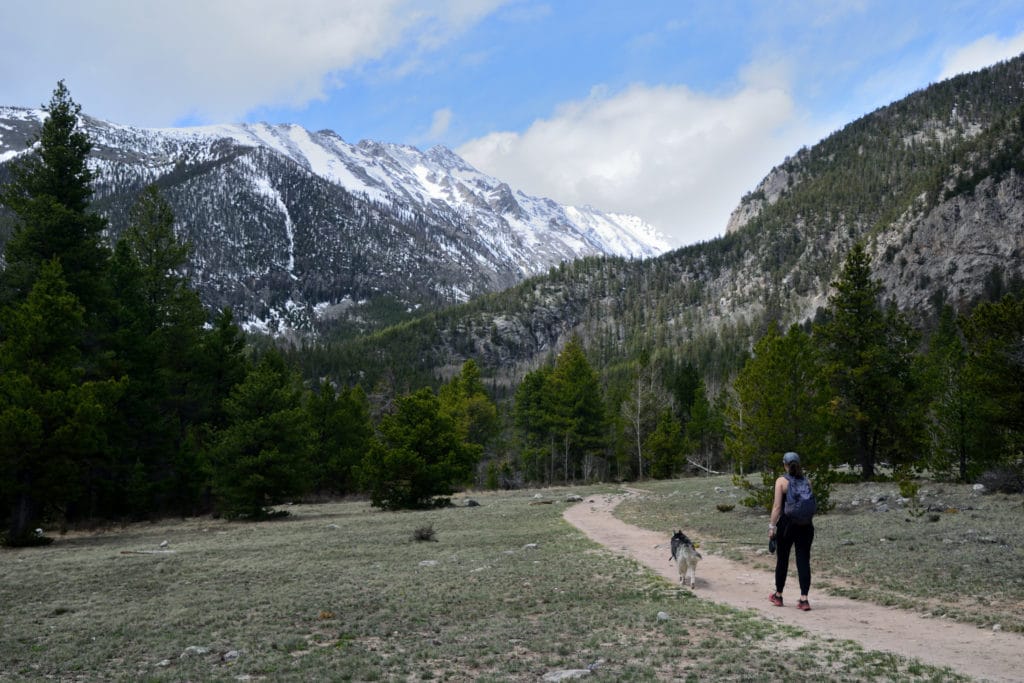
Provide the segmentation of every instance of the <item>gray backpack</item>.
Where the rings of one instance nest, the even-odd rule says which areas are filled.
[[[797,478],[787,474],[783,476],[789,481],[784,510],[786,517],[794,524],[802,526],[811,524],[814,515],[816,511],[816,501],[809,480],[805,477]]]

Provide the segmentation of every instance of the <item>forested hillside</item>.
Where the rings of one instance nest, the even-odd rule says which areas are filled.
[[[563,265],[515,287],[344,344],[327,341],[295,353],[308,376],[364,385],[380,398],[446,380],[468,358],[478,362],[494,396],[508,407],[509,422],[516,422],[522,390],[556,368],[574,337],[600,377],[607,433],[602,450],[606,473],[635,477],[658,471],[648,439],[675,439],[675,457],[662,471],[679,471],[679,467],[765,467],[767,453],[804,441],[820,445],[823,464],[852,463],[872,477],[876,462],[931,467],[967,479],[1016,452],[1016,429],[1000,419],[977,384],[993,381],[991,356],[985,371],[976,366],[986,344],[1013,346],[1018,325],[1011,293],[1020,291],[1024,266],[1024,57],[939,83],[863,117],[781,163],[739,205],[726,236],[651,259],[590,258]],[[777,353],[831,344],[829,354],[808,359],[807,386],[791,388],[822,422],[782,437],[753,436],[742,414],[769,399],[770,386],[761,382],[754,397],[734,384],[758,354],[756,344],[772,331],[787,341]],[[547,441],[547,463],[529,476],[558,479],[588,475],[587,448],[576,448],[574,459],[556,455],[555,441],[567,442],[567,427],[551,424],[539,435],[521,419],[500,451],[511,468],[524,467],[523,454]],[[843,302],[834,286],[854,248],[858,248],[860,317],[834,328]],[[1007,328],[985,341],[972,312],[982,302],[999,302],[977,315],[1003,318]],[[888,398],[851,379],[860,368],[888,390]],[[1013,406],[1019,404],[1011,385],[990,389]],[[951,427],[953,404],[966,399],[959,412],[960,429]],[[675,438],[663,417],[666,410],[681,432]],[[853,333],[869,329],[880,337],[874,341]],[[795,323],[802,327],[787,337],[785,328]],[[891,415],[903,415],[906,421],[886,422]],[[986,429],[999,443],[986,442]]]
[[[785,324],[809,320],[826,304],[829,287],[851,245],[863,240],[872,258],[874,276],[886,284],[885,293],[920,326],[933,325],[939,304],[947,302],[963,313],[980,300],[996,297],[1022,275],[1024,244],[1024,186],[1021,149],[1024,139],[1024,58],[939,83],[861,118],[782,163],[752,192],[742,199],[726,236],[650,259],[589,258],[564,266],[512,288],[345,345],[326,342],[305,354],[309,374],[373,382],[382,369],[421,381],[441,377],[471,356],[501,384],[512,384],[577,332],[594,360],[604,367],[631,360],[642,349],[695,363],[715,387],[736,370],[744,354],[772,320]]]

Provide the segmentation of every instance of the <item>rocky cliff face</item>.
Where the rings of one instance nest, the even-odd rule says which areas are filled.
[[[731,214],[726,227],[726,235],[736,232],[756,218],[766,207],[774,205],[785,191],[789,190],[798,180],[798,173],[792,173],[783,166],[776,166],[758,185],[754,191],[743,197],[737,207]]]
[[[1024,275],[1024,177],[1015,173],[998,180],[987,178],[971,193],[954,197],[925,212],[899,220],[873,241],[873,271],[902,309],[925,310],[939,291],[942,299],[962,311],[983,293],[986,286],[999,286],[991,279],[996,276],[1004,281]]]

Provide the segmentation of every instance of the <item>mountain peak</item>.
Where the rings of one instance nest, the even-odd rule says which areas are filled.
[[[175,213],[179,230],[197,247],[192,267],[206,303],[215,306],[231,305],[266,322],[267,315],[292,316],[297,311],[327,310],[344,300],[356,301],[386,293],[411,306],[451,303],[509,286],[561,263],[592,255],[650,257],[667,250],[667,241],[639,218],[562,205],[548,198],[531,196],[474,168],[452,150],[438,144],[425,152],[409,145],[363,140],[353,146],[332,130],[311,132],[299,125],[258,123],[146,129],[116,124],[83,115],[83,125],[94,144],[91,164],[99,171],[96,196],[103,199],[100,209],[111,220],[111,233],[119,235],[139,188],[157,181]],[[0,107],[0,164],[25,151],[25,141],[37,132],[46,112]]]

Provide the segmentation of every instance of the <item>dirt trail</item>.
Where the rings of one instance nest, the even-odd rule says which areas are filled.
[[[1013,633],[987,631],[971,625],[923,617],[910,612],[826,594],[811,589],[812,612],[801,612],[795,608],[796,593],[787,590],[787,605],[780,609],[766,600],[774,580],[769,572],[752,569],[719,556],[705,553],[698,567],[695,592],[699,597],[743,609],[755,610],[775,621],[803,627],[815,633],[856,641],[868,649],[886,651],[917,659],[929,664],[948,667],[979,680],[1005,682],[1024,680],[1024,637]],[[653,532],[625,523],[613,516],[614,509],[627,495],[596,495],[566,509],[563,517],[593,540],[620,554],[633,558],[674,582],[678,580],[675,565],[668,560],[668,533]],[[789,584],[796,584],[795,569],[791,568]]]

